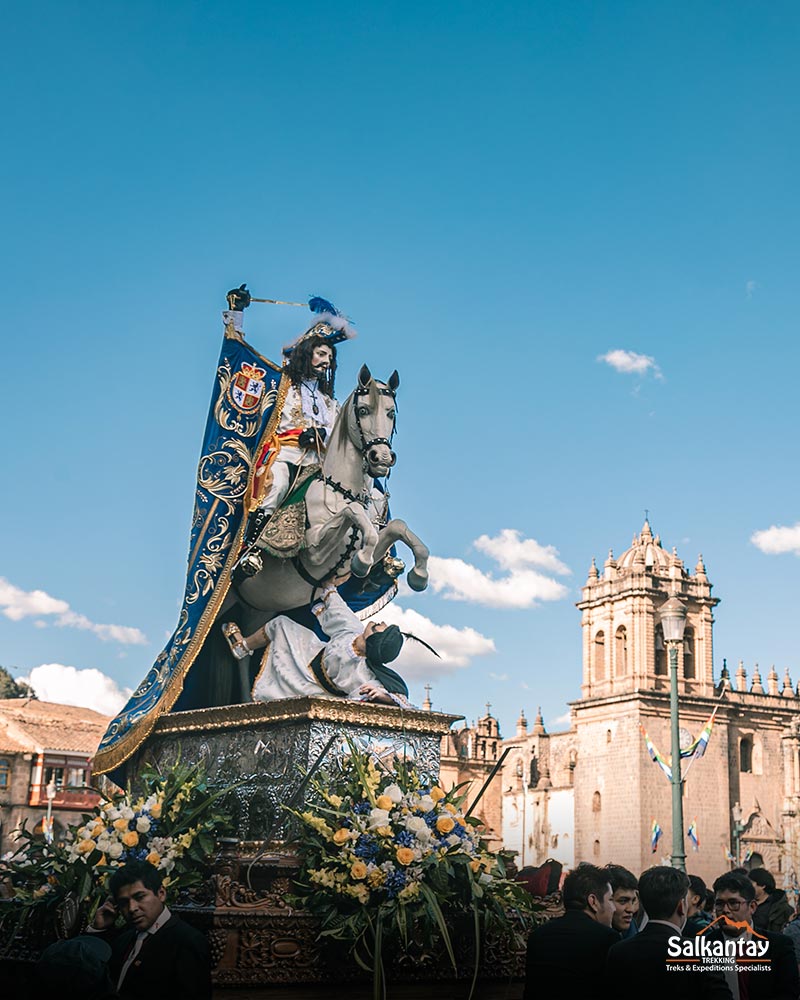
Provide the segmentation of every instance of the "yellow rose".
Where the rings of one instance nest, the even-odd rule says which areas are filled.
[[[157,867],[161,860],[161,856],[157,852],[153,850],[147,856],[145,860],[155,867]]]
[[[458,815],[454,817],[454,818],[457,823],[463,827],[466,827],[466,821],[464,817],[460,815]]]
[[[355,879],[364,879],[367,874],[367,865],[361,860],[354,862],[351,868],[351,876]]]
[[[350,831],[346,828],[341,828],[336,830],[333,836],[333,842],[338,846],[344,845],[350,838]]]
[[[441,834],[449,834],[454,829],[455,823],[451,817],[442,815],[436,820],[436,829]]]
[[[90,837],[96,838],[105,831],[105,825],[100,821],[96,821],[90,833]]]
[[[452,814],[457,813],[457,808],[451,803],[446,803],[443,808]]]
[[[100,859],[96,862],[95,863],[95,867],[100,866],[102,866],[106,865],[107,861],[105,855],[101,855]]]
[[[399,847],[396,851],[396,858],[399,863],[403,865],[408,865],[414,861],[414,852],[411,848],[405,847]]]
[[[445,796],[445,792],[438,786],[433,786],[430,791],[430,797],[436,802],[441,801]]]
[[[114,829],[123,832],[128,830],[129,824],[127,820],[120,818],[115,820],[113,824]]]
[[[386,795],[380,795],[376,800],[376,807],[383,810],[391,810],[393,803],[391,799]]]
[[[150,815],[153,819],[160,819],[162,811],[162,807],[160,803],[156,803],[149,809]]]
[[[129,831],[122,836],[122,842],[126,847],[131,848],[137,846],[139,839],[139,835],[134,831]]]
[[[85,839],[78,842],[77,850],[79,854],[88,854],[96,848],[96,843],[90,839]]]

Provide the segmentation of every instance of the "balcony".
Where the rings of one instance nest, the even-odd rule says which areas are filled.
[[[99,802],[101,798],[100,794],[93,789],[86,787],[69,788],[57,787],[55,796],[52,801],[52,809],[81,811],[93,809]],[[47,793],[47,785],[41,784],[31,784],[28,805],[34,807],[47,807],[48,802]]]

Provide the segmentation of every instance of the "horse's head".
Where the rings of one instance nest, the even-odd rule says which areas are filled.
[[[386,383],[375,381],[368,368],[365,364],[360,370],[358,386],[346,402],[343,416],[347,423],[347,435],[362,455],[368,474],[373,477],[384,477],[396,463],[396,456],[391,447],[392,439],[395,431],[396,391],[399,385],[399,375],[394,371]]]

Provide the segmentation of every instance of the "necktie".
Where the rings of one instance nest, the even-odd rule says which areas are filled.
[[[117,991],[121,988],[122,984],[129,969],[140,952],[143,942],[147,935],[148,931],[140,931],[137,935],[130,949],[126,959],[122,967],[117,985]]]

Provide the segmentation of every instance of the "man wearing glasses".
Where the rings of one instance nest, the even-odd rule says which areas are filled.
[[[725,971],[726,980],[735,1000],[798,1000],[800,996],[800,980],[791,939],[782,934],[767,933],[754,935],[752,920],[756,907],[755,892],[752,882],[744,875],[732,872],[720,876],[714,883],[714,925],[708,929],[708,937],[713,940],[721,933],[725,939],[765,940],[769,943],[765,957],[769,961],[749,966],[740,962],[738,971]]]

